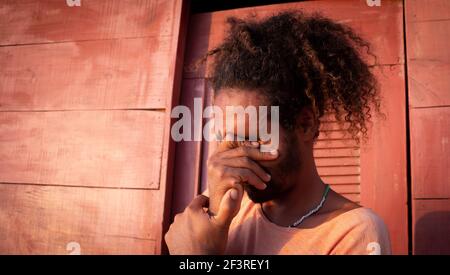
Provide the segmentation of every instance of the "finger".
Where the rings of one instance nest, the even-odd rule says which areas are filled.
[[[264,190],[267,186],[257,175],[250,170],[246,168],[225,167],[224,170],[224,176],[227,177],[231,177],[236,179],[240,182],[246,182],[251,185],[260,190]]]
[[[243,188],[240,184],[234,188],[230,189],[224,196],[221,201],[218,213],[214,218],[217,223],[222,226],[229,226],[232,220],[237,214],[239,211],[243,195]]]
[[[259,147],[259,143],[255,141],[247,141],[249,140],[238,141],[233,135],[229,134],[228,133],[225,137],[220,140],[219,141],[216,150],[218,153],[226,151],[232,149],[242,146],[257,147]]]
[[[209,198],[203,195],[199,195],[195,198],[194,198],[188,206],[189,209],[194,210],[201,210],[205,207],[208,207],[209,203]]]
[[[239,177],[235,176],[231,176],[222,178],[219,185],[213,187],[209,186],[209,190],[213,190],[212,191],[213,196],[210,199],[210,201],[208,211],[210,215],[215,216],[218,212],[220,205],[221,200],[227,191],[233,188],[237,188],[242,187],[242,183]]]
[[[240,157],[236,158],[231,158],[223,159],[222,162],[223,165],[236,168],[246,168],[250,170],[255,174],[261,179],[266,182],[270,180],[271,176],[266,172],[265,172],[263,168],[254,161],[248,157]]]
[[[229,150],[237,148],[243,145],[244,141],[227,140],[223,140],[223,141],[218,142],[218,147],[217,145],[216,152],[219,153],[224,152]]]
[[[260,149],[252,147],[246,146],[242,146],[226,151],[222,152],[220,155],[221,158],[231,158],[242,157],[246,156],[251,158],[254,160],[259,160],[263,161],[268,160],[273,160],[278,158],[278,150],[274,150],[270,152],[261,152]]]

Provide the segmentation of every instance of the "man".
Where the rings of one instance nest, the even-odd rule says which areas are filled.
[[[382,220],[373,212],[350,201],[333,191],[319,178],[313,155],[313,144],[319,133],[320,119],[327,113],[334,114],[337,120],[349,126],[348,131],[357,140],[359,132],[365,135],[372,110],[378,111],[380,104],[376,81],[368,66],[360,56],[359,49],[368,48],[367,43],[357,36],[350,28],[318,15],[309,16],[299,12],[283,12],[260,21],[229,18],[230,30],[224,42],[207,54],[216,57],[211,79],[215,93],[215,105],[223,109],[227,106],[280,106],[279,146],[276,151],[264,152],[259,148],[267,141],[221,142],[215,152],[208,161],[208,196],[201,195],[194,199],[182,214],[177,215],[165,238],[170,254],[390,254],[390,247],[388,232]],[[245,137],[249,138],[249,129],[246,125]],[[239,128],[240,121],[234,121],[234,127]]]

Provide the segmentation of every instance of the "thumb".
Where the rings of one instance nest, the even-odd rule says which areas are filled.
[[[226,192],[221,201],[220,205],[219,210],[215,218],[218,224],[222,226],[228,226],[239,211],[241,204],[242,199],[244,190],[241,184],[238,184]]]

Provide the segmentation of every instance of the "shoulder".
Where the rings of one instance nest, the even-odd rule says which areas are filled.
[[[334,254],[390,254],[391,252],[389,233],[387,227],[382,219],[375,212],[368,208],[360,207],[348,211],[335,218],[338,225],[341,229],[341,235],[332,252]]]
[[[353,230],[357,229],[364,230],[365,233],[370,234],[381,235],[388,234],[387,228],[382,218],[378,215],[372,210],[368,208],[363,207],[359,207],[342,214],[342,220],[351,225],[352,225],[351,229]]]

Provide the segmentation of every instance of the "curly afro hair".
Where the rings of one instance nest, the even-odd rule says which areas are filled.
[[[327,113],[333,114],[339,123],[348,122],[348,132],[357,140],[360,132],[366,138],[367,124],[371,118],[371,110],[380,111],[380,101],[377,82],[368,65],[363,59],[361,53],[364,48],[370,56],[369,44],[361,38],[349,27],[317,14],[308,15],[299,11],[285,11],[259,21],[251,17],[245,20],[230,16],[227,20],[230,27],[226,37],[220,45],[207,53],[198,63],[204,62],[209,55],[214,57],[212,74],[208,77],[216,94],[223,88],[235,88],[256,90],[266,95],[273,106],[280,106],[280,124],[290,131],[297,127],[297,115],[302,108],[311,107],[318,121]]]

